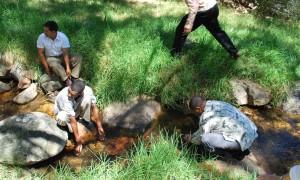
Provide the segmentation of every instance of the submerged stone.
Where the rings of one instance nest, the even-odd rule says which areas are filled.
[[[1,151],[0,161],[1,163],[17,165],[28,165],[36,163],[47,159],[56,155],[63,150],[64,147],[68,138],[67,132],[62,130],[57,127],[56,122],[52,117],[44,113],[38,112],[30,112],[32,113],[19,114],[5,119],[0,122],[0,153]]]

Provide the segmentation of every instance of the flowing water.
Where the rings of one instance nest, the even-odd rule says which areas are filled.
[[[258,128],[258,137],[253,144],[251,149],[253,154],[258,160],[259,166],[263,167],[267,172],[281,174],[285,173],[292,166],[300,163],[300,115],[288,115],[278,109],[271,109],[257,108],[241,107],[240,109],[255,123]],[[137,142],[137,137],[126,136],[126,132],[123,133],[110,131],[104,127],[107,136],[107,140],[103,142],[97,140],[95,131],[85,136],[87,143],[84,147],[81,156],[75,156],[73,151],[74,149],[74,144],[72,139],[68,141],[65,149],[55,157],[32,166],[40,171],[45,171],[49,170],[49,165],[55,166],[62,164],[67,164],[76,171],[85,166],[90,165],[92,160],[97,161],[98,154],[105,154],[113,160],[115,157],[125,155],[126,150],[130,149],[133,144]],[[14,89],[10,91],[0,94],[0,120],[16,114],[36,111],[46,113],[54,117],[52,109],[54,104],[48,101],[41,91],[38,96],[30,103],[25,105],[17,105],[11,101],[20,92]],[[158,131],[163,128],[171,132],[177,131],[179,133],[188,133],[196,131],[198,126],[198,118],[190,115],[185,115],[181,112],[177,111],[169,111],[162,114],[158,120],[154,122],[150,129],[146,133],[158,134]]]

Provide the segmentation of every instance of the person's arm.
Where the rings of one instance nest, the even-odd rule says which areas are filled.
[[[45,70],[50,77],[51,73],[49,66],[48,66],[46,58],[44,52],[44,48],[37,48],[38,53],[39,57],[40,60],[42,64],[45,69]]]
[[[99,111],[96,104],[92,104],[92,109],[93,113],[97,126],[100,140],[103,141],[105,140],[105,135],[104,131],[102,127],[102,123],[101,123],[99,115]]]
[[[62,48],[63,57],[65,62],[66,68],[66,74],[68,77],[71,76],[70,62],[69,57],[68,48]]]
[[[189,11],[187,19],[185,24],[184,29],[185,34],[187,34],[191,32],[193,27],[194,22],[197,12],[198,12],[199,4],[198,0],[186,0],[186,3],[188,7]]]
[[[82,143],[81,139],[79,135],[78,129],[77,122],[74,116],[70,116],[70,122],[74,135],[76,143],[75,152],[76,155],[79,155],[82,149]]]

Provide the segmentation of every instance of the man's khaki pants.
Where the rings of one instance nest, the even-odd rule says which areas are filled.
[[[91,107],[92,103],[91,102],[91,98],[87,97],[85,97],[78,106],[75,111],[75,118],[81,116],[85,121],[90,122],[91,111]],[[56,116],[57,123],[62,126],[68,126],[69,132],[73,133],[73,131],[70,122],[70,113],[69,113],[65,111],[61,111],[57,113]]]
[[[65,63],[62,55],[58,57],[47,57],[47,63],[48,65],[54,73],[60,77],[62,81],[64,81],[69,77],[66,75],[65,64]],[[69,54],[69,56],[71,72],[72,77],[77,78],[78,78],[80,73],[82,61],[82,57],[79,55],[73,54]]]

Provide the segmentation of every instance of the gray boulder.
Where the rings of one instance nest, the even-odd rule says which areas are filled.
[[[151,98],[145,96],[141,96],[133,99],[125,103],[114,103],[110,105],[104,109],[103,118],[103,124],[109,128],[122,130],[122,132],[130,136],[136,136],[141,134],[150,127],[153,122],[158,116],[161,113],[162,109],[160,104]]]
[[[0,81],[0,94],[4,92],[9,91],[11,88],[11,86],[7,84]]]
[[[13,100],[15,103],[20,104],[25,104],[31,101],[38,95],[37,88],[37,83],[32,83],[29,87],[16,96]]]
[[[235,80],[230,80],[230,84],[232,85],[233,89],[234,97],[235,97],[238,104],[240,105],[244,105],[261,106],[268,104],[271,101],[272,97],[268,90],[265,89],[260,86],[259,84],[251,82],[252,81],[246,80],[239,80],[233,79]]]
[[[67,132],[59,129],[56,124],[56,121],[50,116],[44,113],[38,112],[30,112],[32,113],[21,114],[10,117],[0,121],[0,153],[1,151],[0,161],[1,163],[17,165],[28,165],[36,163],[47,159],[56,155],[62,151],[67,141],[68,137]]]
[[[291,114],[300,114],[300,81],[296,83],[295,87],[292,88],[288,94],[287,98],[282,104],[283,110],[288,113]]]

